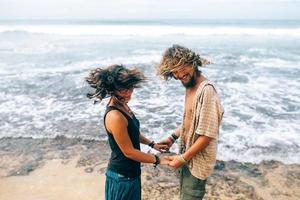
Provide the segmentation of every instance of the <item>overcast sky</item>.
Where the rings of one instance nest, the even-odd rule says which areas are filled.
[[[300,0],[205,0],[117,0],[30,0],[0,0],[0,19],[90,19],[94,20],[109,19],[177,19],[184,18],[207,19],[285,19],[300,20]]]

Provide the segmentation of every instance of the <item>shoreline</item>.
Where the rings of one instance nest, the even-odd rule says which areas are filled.
[[[110,152],[107,142],[103,141],[99,141],[76,139],[70,139],[60,136],[53,139],[9,138],[4,138],[0,139],[0,188],[1,200],[11,199],[26,200],[37,200],[41,199],[46,200],[58,199],[67,200],[85,200],[104,199],[104,192],[105,172]],[[300,199],[300,164],[284,164],[278,161],[265,161],[258,164],[244,163],[233,161],[218,161],[213,174],[208,180],[206,188],[207,191],[204,199],[208,200],[217,199],[263,199],[279,199],[292,200]],[[171,169],[163,167],[157,167],[155,170],[151,164],[142,164],[142,196],[144,200],[158,199],[179,200],[179,181],[175,171]]]

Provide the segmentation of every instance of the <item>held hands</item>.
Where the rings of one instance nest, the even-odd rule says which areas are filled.
[[[168,156],[161,156],[160,159],[160,165],[169,165],[170,161],[168,158]]]
[[[168,150],[169,149],[168,145],[159,143],[155,143],[153,147],[153,148],[161,153],[162,153]]]
[[[153,148],[162,153],[168,152],[170,148],[175,142],[178,138],[178,136],[174,133],[172,134],[168,137],[162,140],[157,143],[156,143],[153,141],[150,143],[148,145]]]
[[[183,166],[186,162],[182,156],[183,155],[175,155],[173,156],[161,156],[160,159],[160,164],[162,165],[166,165],[172,167],[173,169],[177,169]]]
[[[156,143],[153,141],[152,141],[147,145],[150,147],[160,152],[161,153],[165,152],[168,148],[169,147],[165,144]]]
[[[164,149],[160,149],[165,152],[169,150],[170,148],[174,143],[174,141],[169,137],[166,138],[162,140],[157,143],[159,145],[164,145],[165,148]]]
[[[166,160],[167,159],[169,160],[169,164],[168,165],[174,169],[177,169],[183,166],[186,162],[182,157],[182,155],[176,155],[172,156],[167,156]]]
[[[173,169],[177,169],[183,166],[187,162],[184,158],[182,154],[181,155],[165,156],[161,156],[160,159],[160,164],[162,165],[166,165],[172,167]],[[178,138],[179,137],[174,134],[172,134],[172,135],[162,140],[155,144],[153,140],[153,148],[162,153],[164,153],[168,152],[170,148]]]

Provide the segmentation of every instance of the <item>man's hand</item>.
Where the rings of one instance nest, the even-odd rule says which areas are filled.
[[[170,161],[169,156],[161,156],[160,159],[160,165],[169,165],[169,164],[171,160]]]
[[[180,157],[180,155],[176,155],[174,156],[167,156],[168,158],[166,159],[170,160],[169,165],[171,167],[174,169],[177,169],[181,167],[185,164]]]

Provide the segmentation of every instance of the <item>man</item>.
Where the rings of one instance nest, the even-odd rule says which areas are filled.
[[[169,165],[176,169],[181,168],[180,177],[180,196],[182,200],[202,199],[205,193],[205,188],[206,180],[213,171],[216,160],[217,144],[220,124],[223,116],[224,111],[215,88],[214,84],[201,74],[198,67],[210,63],[197,54],[189,49],[178,45],[174,45],[167,49],[164,54],[161,62],[158,67],[158,73],[163,76],[165,80],[172,78],[180,80],[185,89],[185,109],[181,126],[177,128],[172,135],[160,142],[171,147],[177,138],[181,137],[180,148],[180,154],[178,155],[169,157],[170,162]]]

